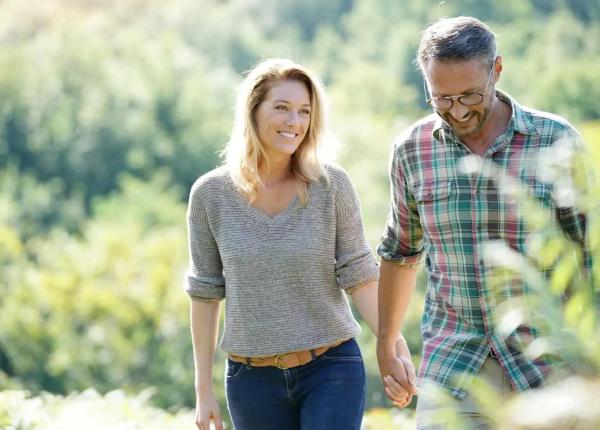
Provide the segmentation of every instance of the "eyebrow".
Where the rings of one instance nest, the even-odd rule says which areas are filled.
[[[274,100],[273,103],[277,103],[279,102],[283,103],[290,104],[290,102],[286,100],[280,99],[276,99],[278,100]],[[311,107],[310,103],[308,104],[302,104],[303,107]]]

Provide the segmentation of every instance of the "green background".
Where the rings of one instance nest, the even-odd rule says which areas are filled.
[[[596,0],[419,1],[397,0],[305,0],[175,0],[168,2],[132,0],[51,0],[39,1],[3,0],[0,9],[0,388],[66,394],[93,388],[102,394],[118,388],[133,396],[154,386],[149,403],[170,412],[194,406],[193,371],[187,298],[180,285],[186,265],[185,209],[188,190],[197,177],[216,166],[231,128],[235,90],[244,72],[262,58],[286,56],[311,68],[324,80],[331,103],[331,125],[340,143],[338,161],[348,171],[359,191],[368,241],[375,248],[388,212],[387,164],[393,137],[411,122],[429,112],[423,98],[422,80],[413,61],[422,28],[442,16],[471,15],[486,21],[496,33],[505,68],[498,86],[523,104],[563,115],[582,132],[592,151],[595,166],[600,166],[600,7]],[[378,381],[373,337],[364,323],[360,341],[368,370],[368,408],[389,407]],[[422,306],[423,280],[411,305],[405,332],[417,363],[420,346],[418,323]],[[222,353],[216,363],[215,387],[222,402]]]

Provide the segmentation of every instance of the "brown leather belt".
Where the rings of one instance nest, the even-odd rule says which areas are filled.
[[[308,363],[331,348],[339,345],[347,340],[347,339],[335,343],[314,349],[291,352],[272,356],[260,357],[246,357],[233,354],[229,354],[229,359],[236,362],[244,363],[250,366],[259,367],[273,366],[282,369],[288,369],[303,365]]]

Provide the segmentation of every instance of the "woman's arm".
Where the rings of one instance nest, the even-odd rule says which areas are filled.
[[[191,328],[194,358],[195,374],[196,406],[196,424],[199,430],[209,430],[211,420],[217,430],[222,430],[223,427],[219,405],[214,395],[212,383],[212,371],[217,342],[220,311],[220,301],[214,300],[198,300],[192,299],[190,310]]]
[[[351,287],[350,296],[361,317],[366,321],[369,327],[376,336],[378,335],[378,283],[376,279],[355,287]]]

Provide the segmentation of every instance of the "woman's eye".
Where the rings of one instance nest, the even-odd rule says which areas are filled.
[[[276,108],[274,109],[279,110],[287,110],[287,107],[284,105],[278,105],[274,107]]]
[[[303,109],[299,112],[305,115],[310,115],[310,110],[308,109]]]

